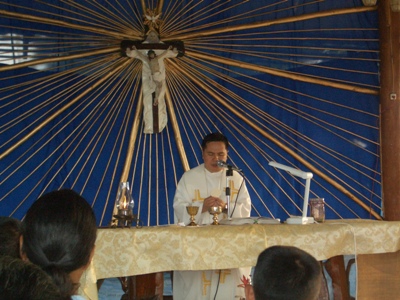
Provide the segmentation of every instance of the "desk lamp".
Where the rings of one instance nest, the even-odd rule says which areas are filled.
[[[287,224],[307,224],[314,223],[314,221],[313,217],[307,217],[307,214],[309,198],[310,182],[313,175],[311,172],[306,172],[272,161],[268,163],[270,166],[287,171],[293,175],[299,177],[303,179],[306,179],[304,195],[304,201],[303,205],[302,216],[293,216],[289,217],[286,221]]]

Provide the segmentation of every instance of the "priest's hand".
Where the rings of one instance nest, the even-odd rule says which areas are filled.
[[[206,198],[205,198],[203,202],[203,204],[202,213],[207,212],[210,207],[221,206],[221,207],[225,207],[225,202],[221,199],[217,197],[210,196]]]

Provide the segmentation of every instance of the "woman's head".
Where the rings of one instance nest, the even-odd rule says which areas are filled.
[[[91,207],[82,196],[72,190],[66,189],[51,192],[44,195],[35,201],[27,213],[23,222],[24,231],[23,238],[23,250],[28,259],[53,275],[60,272],[68,274],[79,269],[84,268],[89,264],[93,249],[95,244],[97,227],[95,217]]]

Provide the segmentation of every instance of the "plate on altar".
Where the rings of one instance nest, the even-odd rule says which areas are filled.
[[[249,217],[245,218],[238,218],[224,219],[219,221],[219,224],[224,225],[234,225],[253,224],[281,224],[280,219],[275,219],[267,217]]]

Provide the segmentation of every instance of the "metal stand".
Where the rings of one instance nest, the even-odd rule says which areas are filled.
[[[228,166],[227,170],[226,171],[226,191],[225,189],[227,208],[227,216],[228,220],[231,220],[231,214],[230,197],[230,177],[234,176],[233,175],[233,170],[231,166]]]
[[[118,215],[113,215],[114,218],[118,220],[118,225],[113,224],[112,228],[113,227],[121,226],[123,228],[125,227],[130,228],[133,222],[135,221],[136,223],[136,228],[140,228],[143,226],[140,224],[140,220],[135,216],[137,215],[130,215],[116,214]]]

